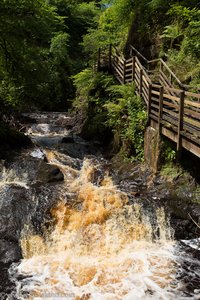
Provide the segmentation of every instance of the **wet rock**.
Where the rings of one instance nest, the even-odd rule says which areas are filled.
[[[62,143],[74,143],[75,142],[73,136],[66,136],[65,138],[64,136],[61,142]]]
[[[63,143],[61,149],[60,149],[63,153],[68,155],[73,158],[83,159],[85,156],[90,155],[97,153],[97,149],[96,149],[91,146],[87,144],[81,143]]]
[[[14,242],[18,242],[22,230],[33,212],[35,204],[34,199],[31,194],[31,191],[25,188],[15,185],[6,185],[0,189],[0,235],[1,239],[8,240]]]
[[[32,124],[36,123],[36,119],[26,114],[20,114],[22,115],[18,116],[18,119],[20,123],[28,124]]]
[[[3,264],[11,263],[17,261],[22,258],[22,255],[21,250],[18,244],[13,242],[4,240],[0,240],[0,263],[5,263]]]
[[[39,167],[39,169],[36,177],[37,181],[44,183],[46,183],[62,181],[64,180],[64,176],[63,174],[57,166],[52,165],[45,163],[41,163]]]

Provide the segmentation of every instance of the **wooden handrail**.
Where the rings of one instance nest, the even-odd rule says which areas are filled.
[[[108,66],[109,71],[113,73],[117,79],[122,84],[134,82],[136,91],[136,94],[143,98],[147,106],[148,116],[148,124],[158,129],[159,133],[166,136],[177,143],[177,150],[180,155],[182,147],[188,150],[199,157],[200,157],[200,94],[185,91],[185,87],[165,62],[161,59],[148,60],[142,55],[132,46],[132,51],[135,51],[135,55],[127,59],[114,47],[110,46],[107,52],[108,59],[105,59],[105,53],[99,50],[99,62],[104,63],[103,65],[105,68],[105,61]],[[159,72],[159,80],[160,84],[153,83],[148,72],[141,61],[141,59],[147,64],[160,63],[161,69]],[[172,78],[179,85],[180,89],[172,86]],[[169,73],[170,78],[167,77]],[[168,72],[167,75],[164,71]]]
[[[176,81],[180,88],[186,90],[193,87],[191,87],[191,86],[183,84],[180,80],[170,68],[162,58],[155,59],[151,60],[146,59],[136,48],[131,45],[130,46],[131,50],[135,52],[137,56],[139,56],[148,66],[153,63],[157,62],[158,63],[160,62],[167,70]]]
[[[147,62],[148,64],[148,61],[136,48],[131,45],[130,46],[131,50],[135,52],[137,55],[138,56],[144,60],[146,64]],[[131,56],[133,56],[132,53]]]

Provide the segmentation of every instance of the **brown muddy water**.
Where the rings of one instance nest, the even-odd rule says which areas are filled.
[[[135,190],[131,191],[131,179],[129,188],[118,186],[115,174],[111,172],[108,161],[103,158],[98,146],[93,145],[72,134],[72,129],[66,129],[71,120],[62,113],[29,114],[36,122],[27,126],[27,133],[35,144],[34,148],[20,153],[8,162],[2,162],[0,190],[2,221],[2,238],[14,246],[2,252],[1,287],[0,299],[41,300],[81,300],[93,299],[97,300],[178,299],[200,299],[200,262],[198,258],[198,250],[190,250],[198,247],[198,240],[177,241],[174,237],[174,230],[170,225],[170,216],[162,205],[157,205],[156,196],[133,197]],[[137,191],[146,189],[141,183],[144,178],[136,178]]]

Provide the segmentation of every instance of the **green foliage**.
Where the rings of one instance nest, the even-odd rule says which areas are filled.
[[[172,49],[174,41],[183,35],[183,33],[178,23],[174,24],[173,24],[166,26],[162,36],[164,38],[170,39],[170,49]]]
[[[101,100],[101,105],[105,102],[107,97],[108,97],[107,89],[110,85],[114,83],[113,77],[105,74],[101,72],[96,73],[91,69],[85,69],[79,73],[74,76],[73,76],[75,87],[76,85],[77,97],[77,101],[74,105],[79,105],[79,101],[84,101],[88,104],[90,102],[94,102],[99,103],[97,102]],[[104,97],[105,95],[105,99],[103,99]]]
[[[82,50],[80,44],[82,37],[95,22],[93,20],[97,10],[95,3],[91,2],[59,0],[51,0],[47,1],[39,0],[5,0],[0,3],[1,18],[0,19],[0,101],[5,109],[10,108],[21,110],[33,108],[48,109],[62,107],[67,108],[67,100],[74,97],[74,90],[72,86],[71,75],[75,72],[83,67]]]
[[[110,4],[106,3],[102,12],[99,16],[98,23],[98,27],[89,29],[88,34],[85,35],[83,39],[83,44],[85,51],[93,57],[97,52],[98,48],[103,48],[109,45],[110,43],[117,46],[121,48],[125,45],[129,28],[131,24],[133,17],[133,5],[134,7],[133,1],[129,0],[115,0]]]
[[[193,91],[197,91],[199,87],[200,83],[200,67],[199,63],[200,55],[200,44],[199,40],[200,34],[200,10],[196,7],[186,7],[179,4],[175,4],[170,9],[167,14],[174,19],[172,19],[173,24],[168,25],[165,29],[162,37],[171,38],[170,49],[166,49],[166,54],[168,58],[168,63],[172,69],[181,80],[186,83],[191,85]],[[165,44],[164,43],[164,47],[167,48]],[[176,43],[173,42],[176,40]]]
[[[174,162],[175,162],[176,158],[176,151],[173,146],[173,145],[170,141],[166,140],[163,140],[162,144],[161,153],[161,159],[163,163],[170,164]]]
[[[166,177],[166,179],[170,179],[170,177],[172,181],[174,179],[181,175],[183,175],[183,171],[179,166],[175,165],[171,162],[169,162],[164,165],[163,166],[160,173],[161,176]]]
[[[98,138],[104,135],[108,130],[112,131],[115,136],[119,136],[118,146],[122,146],[125,156],[131,156],[141,160],[143,159],[143,143],[144,131],[146,123],[146,113],[141,99],[135,95],[134,85],[126,85],[122,86],[114,84],[113,78],[100,72],[95,74],[91,69],[87,69],[74,76],[74,80],[77,91],[77,98],[74,104],[79,110],[84,108],[86,110],[88,121],[86,131],[98,136]]]
[[[110,93],[111,100],[104,105],[108,112],[108,119],[107,124],[112,128],[114,132],[119,132],[121,139],[126,147],[126,154],[130,155],[134,155],[135,158],[142,160],[144,154],[143,150],[144,136],[144,131],[146,124],[146,113],[143,102],[142,102],[140,97],[136,96],[135,93],[134,85],[130,84],[122,85],[123,86],[117,85],[111,86],[108,90]]]

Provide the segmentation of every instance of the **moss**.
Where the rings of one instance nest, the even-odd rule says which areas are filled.
[[[160,172],[160,175],[166,178],[167,179],[174,179],[178,177],[184,173],[182,169],[178,166],[171,163],[166,163],[168,164],[165,164],[162,168]]]
[[[195,204],[196,203],[200,204],[200,185],[197,185],[197,187],[194,192],[193,195],[192,200]]]

